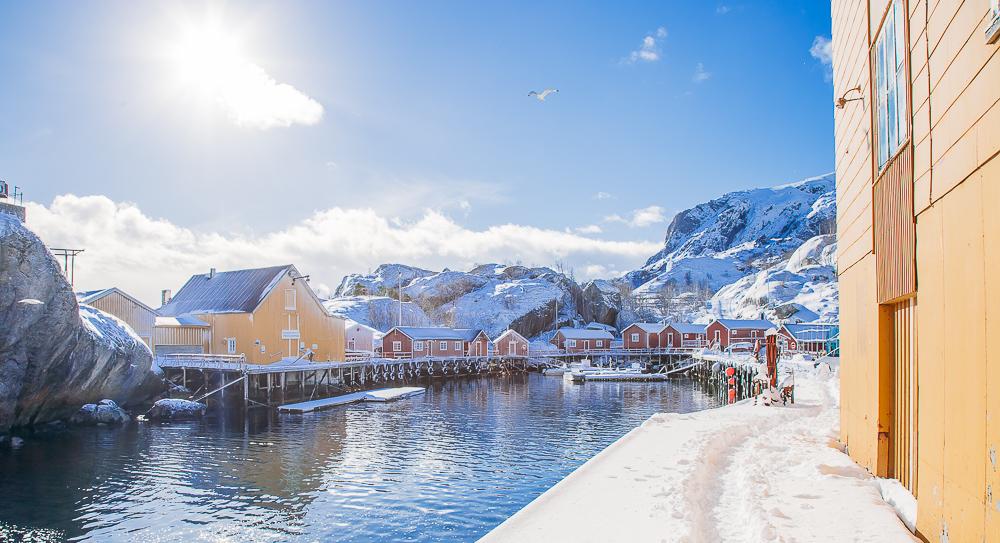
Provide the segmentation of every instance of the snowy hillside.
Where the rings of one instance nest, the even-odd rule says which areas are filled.
[[[532,339],[552,330],[556,321],[567,325],[596,322],[623,328],[632,322],[660,320],[705,321],[713,317],[786,319],[804,321],[816,319],[835,320],[839,312],[835,264],[835,185],[833,173],[786,185],[733,192],[678,213],[668,227],[663,247],[640,268],[620,278],[595,280],[581,286],[567,276],[549,268],[485,264],[468,271],[432,271],[401,264],[382,264],[373,273],[347,275],[327,306],[335,313],[385,331],[399,320],[397,300],[400,286],[404,302],[404,324],[426,324],[483,329],[493,337],[509,327]],[[554,314],[557,299],[559,315]]]

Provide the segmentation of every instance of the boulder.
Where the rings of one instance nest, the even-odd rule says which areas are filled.
[[[12,216],[0,214],[0,433],[15,427],[36,425],[72,416],[82,405],[108,398],[122,405],[132,405],[150,400],[166,388],[161,378],[152,371],[152,356],[148,348],[126,324],[112,316],[87,306],[79,306],[72,288],[63,275],[59,264],[36,235]]]
[[[73,424],[88,426],[103,424],[119,425],[128,423],[131,419],[128,413],[120,407],[113,400],[105,399],[96,404],[86,404],[69,420]]]
[[[155,402],[145,416],[150,420],[166,421],[195,420],[201,418],[205,413],[207,409],[207,405],[202,403],[180,399],[162,399]]]

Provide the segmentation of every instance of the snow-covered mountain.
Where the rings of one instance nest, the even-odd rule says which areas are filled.
[[[437,272],[400,264],[383,264],[370,274],[347,275],[327,306],[336,313],[384,331],[397,322],[400,291],[404,302],[404,324],[426,324],[483,329],[492,336],[510,327],[528,337],[535,337],[559,324],[595,322],[623,327],[640,320],[707,320],[711,317],[793,319],[837,319],[838,301],[835,264],[835,185],[833,173],[781,186],[732,192],[679,213],[668,226],[663,247],[641,268],[615,279],[595,280],[581,286],[567,276],[549,268],[486,264],[467,271],[444,270]]]

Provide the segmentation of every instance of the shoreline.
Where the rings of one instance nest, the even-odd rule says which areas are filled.
[[[839,422],[838,377],[817,377],[811,368],[797,369],[796,404],[775,407],[753,406],[753,399],[688,414],[657,413],[607,447],[481,538],[486,543],[497,541],[544,542],[563,540],[588,541],[764,541],[774,539],[916,541],[882,497],[876,480],[835,446]]]

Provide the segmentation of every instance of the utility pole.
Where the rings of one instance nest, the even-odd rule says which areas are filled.
[[[402,327],[402,302],[401,279],[401,271],[398,275],[398,319],[398,326]]]

